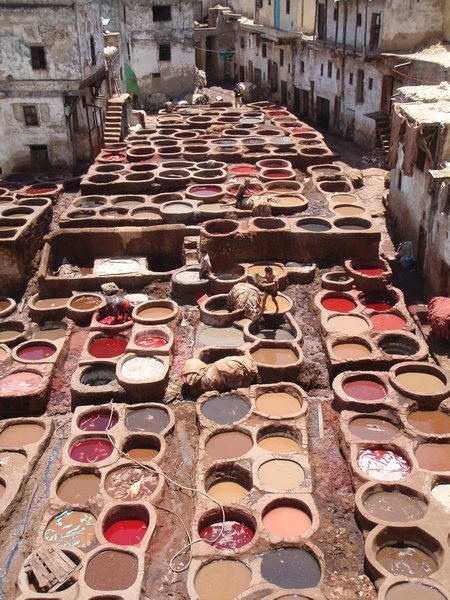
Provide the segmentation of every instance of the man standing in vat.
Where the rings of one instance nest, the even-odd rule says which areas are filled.
[[[279,307],[277,299],[278,291],[279,288],[278,279],[271,266],[266,266],[264,270],[266,275],[261,279],[260,286],[264,293],[261,306],[261,312],[264,313],[268,296],[271,296],[273,302],[275,306],[275,312],[278,313],[279,311]]]
[[[237,83],[234,89],[234,94],[235,102],[234,100],[235,107],[242,107],[242,99],[245,88],[244,84],[240,83]]]

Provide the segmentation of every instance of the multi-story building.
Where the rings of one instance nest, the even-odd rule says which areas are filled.
[[[398,233],[402,241],[409,240],[413,242],[415,258],[422,267],[427,281],[434,294],[450,295],[450,85],[442,84],[438,86],[419,86],[399,88],[392,119],[392,142],[390,154],[391,175],[388,208],[395,222]]]
[[[4,142],[0,149],[0,167],[3,175],[15,170],[45,171],[51,168],[71,171],[80,163],[91,160],[99,151],[102,141],[102,115],[106,102],[106,72],[99,0],[46,0],[45,4],[38,0],[1,0],[0,5],[0,56],[0,127]]]

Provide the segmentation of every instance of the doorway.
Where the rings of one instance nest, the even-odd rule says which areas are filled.
[[[317,122],[318,126],[328,130],[329,126],[330,110],[330,105],[329,100],[321,97],[317,95]]]

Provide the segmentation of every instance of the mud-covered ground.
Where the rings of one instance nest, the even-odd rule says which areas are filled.
[[[349,470],[340,452],[337,433],[338,415],[331,406],[332,396],[319,329],[318,317],[313,308],[313,299],[320,287],[320,271],[312,284],[304,285],[290,285],[285,292],[295,301],[295,316],[303,331],[305,363],[299,382],[308,391],[310,400],[310,455],[314,486],[313,496],[320,514],[320,527],[312,539],[324,553],[326,564],[324,591],[327,598],[350,600],[356,599],[373,600],[376,596],[374,587],[364,573],[363,539],[354,519],[354,497]],[[86,328],[74,327],[65,359],[58,367],[52,382],[47,414],[54,418],[56,428],[50,444],[39,461],[33,474],[21,491],[21,496],[10,518],[2,524],[0,532],[0,598],[10,599],[16,596],[16,582],[21,565],[36,542],[36,534],[48,503],[49,486],[61,465],[61,452],[65,443],[70,419],[70,379],[78,364],[79,355],[88,333]],[[186,359],[192,356],[198,317],[198,307],[183,306],[182,319],[176,330],[175,351],[165,400],[176,410],[176,429],[167,439],[167,451],[161,466],[169,476],[185,485],[192,485],[195,468],[198,436],[194,402],[182,396],[180,373]],[[158,524],[148,552],[142,597],[150,600],[187,599],[186,585],[187,571],[176,574],[169,567],[169,560],[186,541],[182,527],[174,513],[181,516],[189,528],[194,502],[193,494],[168,485],[158,508]],[[393,246],[384,224],[384,211],[382,202],[384,170],[364,167],[365,185],[359,194],[372,214],[383,227],[382,250],[388,258],[393,259]],[[344,164],[360,167],[361,151],[350,144],[330,138],[330,145]],[[315,192],[310,198],[309,214],[327,214],[325,199]],[[75,193],[65,193],[56,203],[51,231],[57,226],[57,218],[73,199]],[[170,293],[169,284],[156,282],[144,290],[153,298],[167,297]],[[32,278],[24,296],[25,300],[36,291],[36,279]]]

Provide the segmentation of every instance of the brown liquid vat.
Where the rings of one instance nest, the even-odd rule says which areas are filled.
[[[444,550],[440,542],[426,530],[416,526],[408,526],[406,524],[400,527],[378,525],[368,535],[365,542],[365,551],[368,570],[371,577],[376,580],[392,575],[414,577],[427,577],[440,569],[444,560]],[[392,550],[405,548],[407,553],[401,552],[402,556],[397,563],[393,562],[387,557],[384,561],[384,555]],[[420,553],[420,557],[415,555],[416,550]],[[409,548],[413,549],[411,553],[407,552]],[[426,563],[421,562],[422,556]],[[422,571],[424,566],[427,574]]]
[[[179,308],[178,304],[170,300],[151,300],[138,305],[134,308],[132,314],[132,319],[136,322],[145,325],[156,325],[168,323],[179,317]]]
[[[367,442],[372,443],[377,442],[391,442],[403,434],[402,424],[396,412],[384,409],[369,413],[363,412],[357,412],[346,410],[341,412],[340,419],[340,428],[348,444]]]
[[[420,407],[427,408],[436,407],[439,402],[449,396],[450,392],[450,380],[444,370],[434,365],[420,362],[404,362],[394,365],[389,372],[389,380],[394,388],[406,397],[414,399]]]
[[[166,442],[163,436],[155,433],[149,434],[140,433],[127,436],[122,447],[122,452],[126,454],[125,458],[129,457],[143,463],[151,461],[156,463],[161,461],[165,454],[166,450]]]
[[[237,502],[243,499],[252,489],[253,485],[252,474],[248,469],[236,462],[228,462],[214,465],[206,471],[203,482],[205,490],[213,498],[225,504]]]
[[[92,595],[92,590],[99,592],[123,592],[128,597],[139,596],[144,569],[144,558],[141,552],[135,551],[128,548],[125,550],[119,549],[115,546],[105,544],[98,547],[93,551],[89,553],[86,559],[87,564],[82,576],[82,584],[90,595]]]
[[[270,419],[295,419],[306,416],[308,409],[308,401],[305,392],[298,386],[292,383],[284,382],[279,382],[274,384],[258,385],[253,387],[251,393],[251,398],[254,399],[255,405],[254,412]]]
[[[385,580],[379,589],[378,594],[378,600],[402,600],[406,597],[410,600],[447,600],[448,596],[448,591],[440,583],[435,580],[415,578],[412,582],[409,578],[391,576]]]
[[[264,383],[268,383],[277,382],[283,380],[296,380],[300,372],[304,359],[301,347],[297,344],[286,342],[281,342],[275,345],[262,341],[254,343],[249,350],[250,355],[256,363],[259,375]]]
[[[262,427],[257,431],[256,439],[258,447],[269,455],[272,454],[282,454],[286,456],[294,454],[301,454],[307,446],[307,439],[303,439],[301,428],[283,424],[273,423],[272,424]]]

